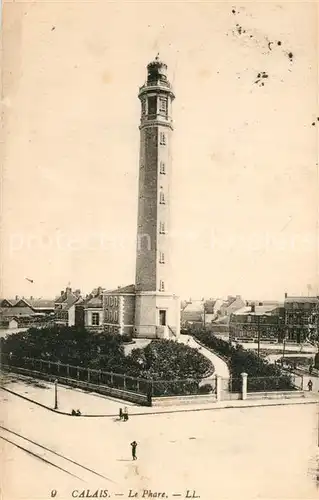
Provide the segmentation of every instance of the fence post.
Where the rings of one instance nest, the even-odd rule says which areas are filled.
[[[90,382],[90,372],[91,374],[89,367],[87,370],[87,381]]]
[[[111,376],[110,380],[112,385],[114,384],[114,379],[113,372],[111,372]]]
[[[102,369],[98,370],[98,383],[100,386],[101,382],[101,370]]]
[[[220,375],[216,375],[216,401],[221,401],[221,395],[222,383],[222,379]]]
[[[137,379],[137,392],[141,391],[140,390],[140,386],[139,379]]]
[[[67,376],[69,379],[69,370],[70,372],[69,368],[70,370],[69,364],[66,365],[67,369]]]
[[[246,400],[247,398],[247,379],[248,375],[245,373],[241,373],[242,379],[242,400]]]
[[[79,367],[77,367],[77,379],[79,379]]]
[[[124,374],[123,379],[123,388],[126,389],[126,377]]]
[[[305,376],[301,375],[301,390],[304,390],[304,377]]]

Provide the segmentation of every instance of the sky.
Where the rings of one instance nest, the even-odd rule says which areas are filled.
[[[136,94],[146,78],[146,66],[158,53],[168,66],[168,74],[176,95],[173,107],[174,133],[172,151],[173,156],[171,250],[173,292],[183,297],[220,297],[239,293],[246,299],[282,299],[285,292],[294,295],[318,293],[318,59],[317,2],[252,2],[241,4],[226,2],[92,2],[22,2],[4,4],[3,14],[2,95],[3,141],[2,155],[1,296],[55,296],[68,284],[87,293],[96,286],[108,288],[134,283],[136,237],[140,104]]]

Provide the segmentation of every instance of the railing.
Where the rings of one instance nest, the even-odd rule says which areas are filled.
[[[248,377],[247,382],[247,392],[262,392],[285,391],[292,391],[300,388],[292,378],[290,375],[281,375],[283,376],[259,377]]]
[[[168,325],[168,328],[171,334],[176,338],[177,336],[172,327]]]
[[[133,393],[148,395],[150,390],[150,381],[146,379],[110,372],[67,364],[41,359],[28,358],[28,357],[21,358],[13,355],[7,355],[1,354],[1,366],[6,367],[13,371],[17,368],[36,372],[39,375],[43,374],[47,375],[51,375],[58,378],[63,378],[91,383],[97,386],[101,385],[121,390],[135,392]]]

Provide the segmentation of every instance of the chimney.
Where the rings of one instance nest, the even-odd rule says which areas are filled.
[[[33,296],[30,296],[30,300],[33,300]]]
[[[66,290],[67,295],[69,295],[72,291],[73,290],[69,287],[67,287]]]
[[[288,296],[288,293],[286,291],[285,293],[285,298],[289,297]]]
[[[79,297],[81,294],[81,290],[80,289],[76,289],[75,292],[74,292],[77,297]]]
[[[17,294],[15,297],[15,300],[18,300],[19,298],[19,296]]]
[[[63,296],[64,294],[64,290],[61,290],[60,295]]]
[[[252,304],[251,307],[251,312],[254,313],[255,313],[255,304]]]

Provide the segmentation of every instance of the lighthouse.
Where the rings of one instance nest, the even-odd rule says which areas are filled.
[[[167,65],[160,60],[158,56],[147,67],[147,78],[145,83],[139,90],[138,97],[141,103],[140,130],[140,144],[138,198],[137,243],[136,252],[135,303],[134,336],[148,338],[178,338],[180,331],[180,300],[172,291],[170,248],[170,224],[172,155],[171,144],[173,131],[172,106],[175,96],[167,75]]]

